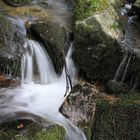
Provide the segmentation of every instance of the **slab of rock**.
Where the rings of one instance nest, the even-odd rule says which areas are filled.
[[[118,5],[113,7],[111,3],[107,0],[94,2],[91,0],[88,1],[84,0],[83,1],[77,0],[74,11],[75,19],[74,29],[75,39],[75,45],[73,55],[74,60],[78,65],[81,73],[83,77],[87,80],[91,82],[93,81],[97,81],[105,85],[108,81],[113,80],[122,61],[124,61],[120,71],[118,71],[118,78],[114,81],[121,85],[126,85],[129,90],[139,88],[139,85],[135,86],[129,86],[133,83],[137,83],[135,81],[139,81],[140,60],[139,53],[140,55],[139,44],[140,40],[139,23],[135,23],[130,26],[126,29],[125,25],[127,21],[126,18],[122,18],[118,13]],[[127,52],[128,55],[125,61],[124,59]],[[123,37],[123,32],[125,28],[126,30],[124,35]],[[114,5],[118,2],[114,1]],[[136,77],[134,81],[132,77]]]

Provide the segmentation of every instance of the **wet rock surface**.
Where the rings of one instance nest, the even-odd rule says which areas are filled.
[[[98,80],[104,82],[105,82],[114,76],[116,70],[121,60],[123,53],[121,48],[117,41],[122,33],[121,29],[119,28],[119,24],[117,21],[119,18],[111,5],[106,1],[107,3],[104,10],[98,10],[98,12],[93,13],[89,16],[84,17],[84,19],[78,21],[76,17],[74,33],[75,31],[75,44],[74,55],[74,59],[79,65],[86,77],[92,80]],[[78,11],[78,9],[75,10]]]
[[[49,123],[47,127],[45,127],[33,121],[25,119],[18,119],[20,120],[11,121],[4,123],[0,125],[0,129],[1,133],[0,134],[0,138],[4,140],[8,140],[15,139],[13,140],[25,139],[32,140],[32,139],[36,140],[41,139],[55,140],[57,139],[61,140],[64,139],[65,135],[65,130],[61,126],[55,125],[50,125]]]
[[[0,42],[0,56],[2,57],[6,57],[10,59],[15,58],[21,57],[21,56],[23,49],[24,42],[24,38],[21,34],[17,29],[16,25],[13,24],[11,20],[6,17],[2,15],[0,17],[0,37],[1,35]]]
[[[114,140],[119,139],[126,138],[129,140],[135,139],[139,139],[139,130],[138,130],[140,126],[138,122],[140,121],[140,113],[139,109],[140,105],[140,100],[139,95],[138,93],[130,94],[119,94],[116,96],[112,95],[108,95],[102,91],[104,91],[104,89],[95,85],[90,85],[86,83],[81,83],[83,84],[77,85],[75,86],[60,109],[61,112],[66,116],[75,124],[79,126],[85,133],[88,139],[89,140],[101,140],[105,139],[110,140]],[[131,114],[136,114],[134,115]]]
[[[95,3],[89,2],[89,9],[84,12],[84,5],[83,8],[81,2],[77,0],[77,5],[74,10],[75,12],[75,24],[74,28],[75,40],[75,46],[74,50],[73,57],[75,61],[78,65],[83,76],[86,80],[91,82],[93,81],[97,81],[105,85],[106,85],[108,81],[113,80],[117,74],[118,76],[117,81],[115,78],[116,85],[124,86],[128,88],[128,90],[139,88],[139,85],[135,86],[137,82],[135,81],[139,81],[139,64],[138,66],[139,60],[139,40],[140,36],[139,29],[139,24],[137,21],[132,22],[128,19],[120,17],[118,13],[118,7],[113,6],[107,1],[100,8],[100,6],[94,11],[89,11],[92,6],[96,7]],[[80,15],[80,10],[82,12],[84,13]],[[119,3],[115,2],[116,6]],[[132,79],[136,76],[137,78]],[[126,24],[128,20],[128,25]],[[126,53],[128,53],[127,55],[126,57]],[[129,24],[130,21],[130,26]]]
[[[24,54],[24,38],[22,34],[18,30],[16,24],[15,26],[9,18],[8,20],[8,17],[1,15],[0,18],[0,51],[0,70],[2,74],[4,73],[10,75],[16,76],[18,75],[20,62],[22,55],[23,52]]]
[[[96,104],[96,102],[95,102],[97,98],[98,90],[95,88],[96,87],[85,82],[84,82],[76,85],[75,85],[70,94],[69,94],[67,98],[61,107],[60,110],[61,113],[68,118],[76,125],[82,128],[83,130],[86,134],[88,138],[91,136],[90,130],[92,122],[93,122],[95,110]]]
[[[61,73],[63,68],[64,56],[65,40],[66,36],[64,28],[59,25],[59,24],[52,21],[45,21],[41,22],[33,23],[31,26],[31,30],[34,36],[39,39],[46,49],[51,59],[55,69],[57,73]]]
[[[18,84],[19,83],[15,80],[6,78],[5,76],[1,75],[0,76],[0,88],[14,86]]]
[[[92,119],[92,118],[94,114],[95,108],[95,99],[97,92],[94,88],[95,87],[91,85],[85,82],[85,83],[75,85],[70,94],[67,98],[66,100],[60,109],[60,111],[73,121],[74,123],[78,124],[80,122],[87,122]]]

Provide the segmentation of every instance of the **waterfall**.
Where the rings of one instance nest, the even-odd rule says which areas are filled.
[[[47,53],[43,47],[37,42],[32,40],[28,40],[24,46],[26,50],[25,56],[24,54],[22,60],[21,66],[22,65],[21,69],[22,73],[22,83],[29,83],[34,82],[34,71],[33,71],[34,69],[38,71],[38,73],[40,80],[39,82],[43,84],[46,84],[51,83],[55,81],[57,81],[57,75],[54,70],[53,65]],[[33,66],[33,58],[35,63]]]
[[[24,114],[29,114],[24,116],[23,115],[23,119],[30,116],[32,120],[33,119],[35,118],[32,116],[38,116],[47,120],[48,121],[62,125],[65,129],[67,133],[66,139],[69,140],[86,140],[86,138],[83,132],[75,126],[67,119],[59,113],[59,109],[65,99],[64,95],[66,91],[66,85],[67,87],[66,79],[66,75],[64,71],[61,76],[57,76],[57,75],[54,70],[52,63],[47,53],[44,49],[42,45],[37,42],[32,40],[27,40],[24,46],[26,51],[22,58],[21,67],[21,85],[22,86],[8,89],[0,89],[0,113],[1,111],[0,118],[0,122],[6,121],[7,119],[18,118],[22,118],[21,114],[20,116],[17,115],[21,113],[19,112],[24,112]],[[72,44],[71,46],[67,56],[66,60],[69,72],[72,77],[72,81],[76,81],[74,79],[75,76],[74,71],[74,65],[72,61],[71,54],[72,56]],[[72,70],[70,69],[73,68]]]
[[[69,72],[72,82],[73,85],[77,83],[77,70],[74,63],[72,58],[73,46],[73,41],[70,45],[70,47],[67,54],[66,61]]]

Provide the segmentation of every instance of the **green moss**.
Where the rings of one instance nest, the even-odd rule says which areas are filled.
[[[88,17],[92,14],[96,12],[100,12],[108,8],[109,4],[108,0],[77,0],[75,6],[74,12],[74,16],[76,20],[81,20]]]
[[[139,105],[140,105],[140,98],[139,93],[133,93],[135,92],[131,93],[121,93],[114,96],[117,100],[113,103],[110,103],[113,105],[118,106],[119,105],[124,106]],[[105,99],[100,98],[100,99],[97,100],[97,105],[101,106],[100,105],[106,106],[110,104],[109,102],[111,102]]]
[[[135,94],[127,95],[121,94],[118,96],[117,97],[121,99],[113,103],[108,102],[107,100],[103,99],[98,100],[96,108],[94,124],[93,123],[92,136],[92,140],[121,140],[125,139],[130,140],[138,140],[140,136],[139,130],[140,128],[140,107],[140,103],[138,103],[140,98],[137,93],[133,93]]]
[[[56,126],[51,128],[47,131],[47,134],[45,131],[41,131],[43,132],[37,134],[36,139],[37,140],[47,140],[45,139],[50,140],[64,140],[65,134],[65,132],[63,128],[61,127]]]

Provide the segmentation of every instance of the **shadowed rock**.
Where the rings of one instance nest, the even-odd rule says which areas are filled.
[[[46,22],[41,22],[33,23],[31,26],[31,30],[35,37],[39,39],[42,43],[46,49],[51,59],[53,64],[56,71],[56,72],[60,74],[62,72],[64,60],[64,56],[63,56],[65,44],[65,30],[58,24],[54,22],[50,21],[44,21]]]
[[[3,0],[4,2],[14,7],[16,7],[30,4],[32,0]]]
[[[24,39],[23,35],[19,32],[15,24],[13,24],[11,20],[6,17],[2,15],[0,17],[0,50],[0,72],[3,74],[11,75],[15,76],[19,74],[18,72],[20,67],[20,62],[22,55],[24,52]]]

